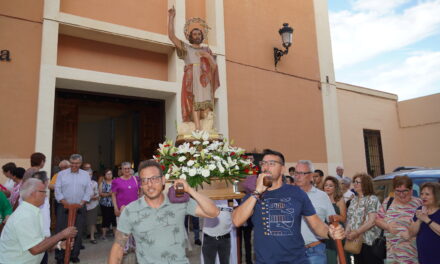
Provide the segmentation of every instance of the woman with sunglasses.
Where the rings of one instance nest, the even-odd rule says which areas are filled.
[[[393,180],[394,197],[389,197],[385,199],[380,208],[376,218],[376,225],[383,229],[386,240],[386,248],[387,254],[386,258],[388,263],[404,263],[406,264],[417,263],[417,250],[415,242],[415,239],[409,239],[408,232],[408,228],[410,225],[416,209],[422,204],[422,200],[413,196],[413,181],[407,176],[396,176]]]
[[[346,239],[350,241],[360,238],[363,239],[361,250],[359,254],[354,254],[354,260],[355,264],[382,264],[383,260],[375,256],[372,251],[372,246],[373,242],[380,234],[380,229],[375,224],[375,220],[380,203],[378,198],[374,195],[372,179],[370,175],[363,173],[358,173],[353,178],[353,183],[354,189],[358,194],[351,202],[347,212],[347,220]]]

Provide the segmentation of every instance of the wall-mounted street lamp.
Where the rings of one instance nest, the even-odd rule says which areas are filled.
[[[292,45],[292,38],[294,29],[290,27],[289,27],[288,23],[283,23],[283,27],[279,30],[279,34],[281,35],[282,41],[283,42],[282,45],[284,46],[285,50],[280,50],[276,48],[274,48],[274,52],[275,66],[275,68],[277,64],[283,55],[287,54],[288,52],[289,47]]]

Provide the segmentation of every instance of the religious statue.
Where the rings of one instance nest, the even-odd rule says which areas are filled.
[[[174,23],[176,11],[173,6],[168,12],[169,19],[168,28],[168,34],[170,39],[175,46],[177,51],[178,57],[185,62],[181,96],[181,106],[183,123],[178,129],[178,134],[190,134],[194,131],[206,131],[210,133],[215,133],[213,126],[214,95],[216,90],[219,86],[218,70],[216,61],[216,57],[209,48],[208,46],[202,44],[207,35],[209,28],[205,22],[199,18],[192,18],[187,21],[184,28],[185,35],[190,44],[188,44],[177,38],[175,34]]]

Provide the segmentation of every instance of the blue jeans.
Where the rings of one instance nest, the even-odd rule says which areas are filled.
[[[321,243],[313,247],[309,248],[306,249],[305,255],[307,259],[309,264],[327,264],[326,247],[324,243]]]

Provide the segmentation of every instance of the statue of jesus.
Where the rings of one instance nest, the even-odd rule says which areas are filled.
[[[177,50],[178,57],[185,62],[181,96],[181,105],[183,122],[194,122],[196,131],[202,131],[201,120],[207,117],[209,113],[214,110],[214,94],[219,85],[218,69],[217,67],[216,58],[212,53],[208,46],[202,46],[203,41],[207,34],[208,27],[200,18],[187,21],[185,28],[185,35],[190,44],[188,44],[177,38],[175,34],[174,22],[176,12],[173,6],[168,12],[169,21],[168,26],[168,34],[170,39],[175,46]],[[189,29],[190,22],[202,22],[202,26]]]

